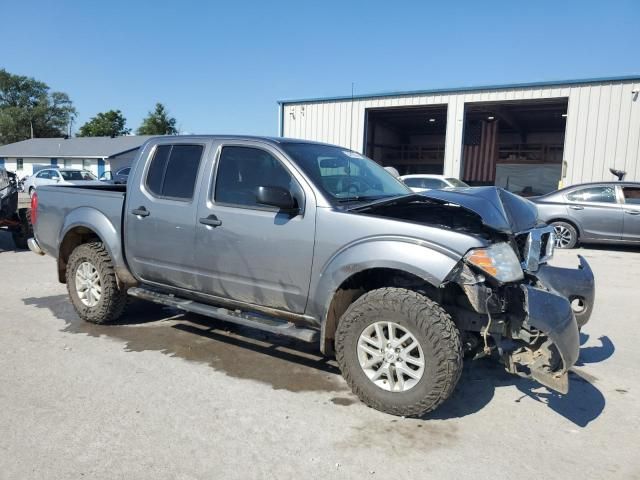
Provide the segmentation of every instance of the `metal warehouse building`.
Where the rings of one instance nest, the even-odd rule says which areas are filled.
[[[627,171],[627,180],[640,180],[640,76],[619,77],[387,93],[341,97],[279,101],[280,135],[337,144],[365,154],[385,166],[394,166],[401,174],[420,173],[436,173],[461,178],[472,185],[493,184],[527,194],[541,194],[563,185],[594,181],[615,179],[608,170],[612,168]]]

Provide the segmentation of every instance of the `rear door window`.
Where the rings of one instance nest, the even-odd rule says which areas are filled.
[[[616,196],[615,187],[611,186],[603,186],[599,187],[591,187],[579,189],[569,193],[565,196],[571,201],[578,202],[614,203],[617,203]]]
[[[188,201],[192,199],[195,188],[195,184],[203,151],[203,145],[176,144],[174,145],[161,145],[157,147],[147,173],[146,184],[148,191],[158,197]]]
[[[623,187],[623,191],[626,204],[640,205],[640,187]]]

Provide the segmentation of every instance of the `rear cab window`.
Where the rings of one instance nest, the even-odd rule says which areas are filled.
[[[146,175],[146,188],[154,197],[185,201],[192,201],[195,187],[204,148],[203,145],[193,144],[163,144],[156,147]]]

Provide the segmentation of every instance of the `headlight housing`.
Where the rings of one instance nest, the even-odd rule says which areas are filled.
[[[502,242],[491,245],[492,246],[485,248],[480,248],[471,250],[465,255],[464,259],[467,263],[476,267],[497,280],[504,283],[522,280],[524,276],[520,262],[512,247],[508,243]]]

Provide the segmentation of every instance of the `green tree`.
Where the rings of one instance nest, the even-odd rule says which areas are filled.
[[[126,135],[130,133],[132,129],[126,128],[126,119],[120,110],[109,110],[109,111],[99,113],[83,125],[81,126],[76,135],[79,137],[98,136],[106,136],[113,137]]]
[[[64,136],[70,123],[76,117],[76,111],[68,95],[61,92],[51,92],[49,86],[45,83],[26,76],[14,75],[0,68],[0,144],[12,143],[34,137],[57,137]]]
[[[164,105],[160,103],[156,103],[155,110],[148,113],[148,115],[143,121],[141,125],[136,132],[139,135],[175,135],[179,132],[176,127],[176,119],[170,116]]]

